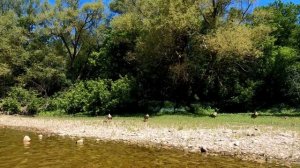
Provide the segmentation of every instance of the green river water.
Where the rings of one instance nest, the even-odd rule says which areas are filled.
[[[178,150],[171,150],[152,148],[147,148],[113,142],[96,142],[95,139],[85,139],[83,146],[75,143],[75,139],[64,137],[44,135],[42,140],[38,140],[38,134],[33,132],[19,131],[12,129],[4,128],[0,128],[0,168],[54,168],[58,167],[65,168],[91,168],[95,167],[104,168],[160,168],[169,168],[167,167],[176,168],[194,167],[211,168],[247,168],[282,167],[278,165],[273,165],[261,164],[239,160],[234,158],[226,157],[217,157],[192,153],[188,153]],[[29,135],[32,139],[30,144],[24,144],[23,139],[24,135]]]

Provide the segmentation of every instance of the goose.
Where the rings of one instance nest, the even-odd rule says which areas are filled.
[[[108,120],[112,120],[112,118],[111,114],[108,114],[107,117]]]
[[[259,116],[258,112],[255,111],[251,116],[251,118],[255,118],[253,119],[257,118],[258,114]]]
[[[144,122],[147,122],[150,116],[148,115],[150,114],[146,114],[144,117]]]
[[[217,112],[215,112],[211,114],[210,117],[215,118],[217,117]]]

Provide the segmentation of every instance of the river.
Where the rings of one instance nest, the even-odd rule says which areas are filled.
[[[0,128],[0,168],[36,168],[65,167],[76,168],[91,168],[95,167],[112,168],[154,168],[158,167],[165,168],[169,167],[174,168],[194,167],[213,168],[250,168],[281,167],[280,165],[268,164],[261,164],[247,161],[243,161],[235,158],[227,157],[222,157],[212,156],[194,153],[189,153],[179,150],[175,150],[152,148],[148,148],[125,144],[126,143],[96,141],[95,139],[85,139],[83,145],[76,144],[76,138],[56,136],[43,135],[43,139],[40,140],[37,133],[22,131],[6,128]],[[29,135],[32,139],[30,144],[23,144],[23,138],[25,135]]]

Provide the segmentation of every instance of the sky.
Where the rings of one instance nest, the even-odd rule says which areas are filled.
[[[275,1],[276,0],[256,0],[256,6],[262,6],[266,5]],[[300,0],[281,0],[284,2],[292,2],[296,4],[300,4]],[[90,2],[93,0],[81,0],[81,3]],[[110,0],[104,0],[104,3],[107,5],[108,4]],[[48,0],[52,3],[54,3],[55,0]]]
[[[94,0],[80,0],[80,1],[82,4],[86,2],[91,2]],[[109,4],[109,1],[111,0],[103,0],[104,4]],[[54,3],[56,1],[54,0],[49,0],[50,3]]]
[[[256,0],[256,5],[259,6],[264,6],[269,4],[270,3],[274,2],[276,0]],[[300,0],[282,0],[282,2],[292,2],[296,4],[300,4]]]

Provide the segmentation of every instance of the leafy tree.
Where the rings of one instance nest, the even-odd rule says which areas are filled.
[[[95,32],[94,30],[99,24],[102,17],[103,7],[102,3],[99,1],[92,3],[87,3],[80,7],[78,0],[74,1],[66,0],[58,0],[55,5],[40,15],[40,19],[43,24],[42,30],[47,34],[60,39],[64,46],[68,57],[69,63],[69,69],[71,72],[75,70],[76,60],[79,65],[78,69],[80,70],[83,67],[80,63],[80,57],[83,57],[85,55],[90,55],[94,46],[92,38]],[[76,77],[79,77],[80,74],[76,73]],[[84,50],[84,53],[80,52]]]
[[[17,25],[17,16],[12,12],[8,12],[3,15],[0,15],[0,37],[1,35],[0,44],[0,67],[1,65],[0,72],[0,78],[1,84],[0,93],[1,97],[5,90],[14,83],[13,78],[15,76],[19,74],[20,73],[19,68],[20,60],[19,58],[26,54],[26,52],[23,47],[23,45],[27,40],[24,35],[23,33],[23,29]]]
[[[276,40],[275,44],[281,46],[286,46],[297,45],[297,44],[293,42],[292,36],[294,31],[299,28],[299,24],[300,6],[292,3],[284,3],[280,0],[276,0],[276,1],[272,3],[265,7],[260,7],[254,10],[258,17],[260,21],[259,22],[256,18],[256,24],[258,22],[271,25],[272,26],[274,30],[272,34],[276,39]]]

